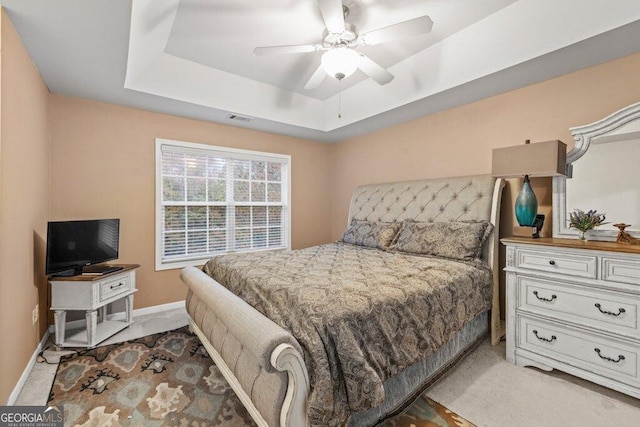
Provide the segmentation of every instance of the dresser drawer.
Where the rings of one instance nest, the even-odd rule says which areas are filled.
[[[127,275],[118,277],[111,280],[107,280],[99,284],[99,301],[102,302],[122,294],[128,292],[133,289],[133,282],[134,284],[132,273]]]
[[[518,309],[573,322],[582,325],[631,337],[640,338],[640,295],[628,294],[560,282],[518,275],[517,282],[518,289],[517,293]]]
[[[620,382],[635,386],[640,385],[639,370],[639,360],[640,346],[581,330],[567,327],[520,315],[518,319],[518,346],[522,348],[550,358]]]
[[[640,262],[625,259],[617,258],[602,257],[602,279],[611,282],[617,282],[640,285]]]
[[[588,255],[579,255],[572,253],[546,250],[542,251],[523,249],[517,249],[516,266],[521,269],[558,273],[576,277],[593,278],[595,279],[597,275],[597,257]]]

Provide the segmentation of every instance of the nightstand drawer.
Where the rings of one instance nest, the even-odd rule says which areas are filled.
[[[626,259],[602,257],[602,279],[606,281],[617,282],[640,285],[640,262],[628,260]]]
[[[567,364],[634,386],[640,385],[639,371],[640,351],[640,346],[588,332],[523,316],[518,319],[519,347]]]
[[[522,249],[517,249],[516,265],[518,268],[539,271],[550,272],[595,279],[597,275],[597,256],[569,254],[565,252],[558,252],[546,250],[542,251]]]
[[[114,297],[122,294],[128,292],[133,289],[133,284],[132,275],[131,274],[124,276],[120,277],[113,280],[106,281],[100,284],[99,299],[100,302],[110,299]]]
[[[626,294],[567,283],[523,276],[519,276],[517,280],[518,292],[518,309],[573,322],[577,324],[636,338],[640,338],[640,295]]]

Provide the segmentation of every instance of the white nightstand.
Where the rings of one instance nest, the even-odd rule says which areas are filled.
[[[137,290],[135,286],[135,270],[140,266],[136,264],[118,265],[124,268],[116,272],[97,276],[81,275],[70,277],[55,277],[50,279],[52,299],[51,310],[54,310],[55,320],[56,345],[62,347],[92,347],[132,324],[133,295]],[[85,310],[86,328],[70,337],[65,337],[66,331],[66,313],[70,310]],[[121,299],[125,299],[125,320],[107,320],[105,314],[106,305]]]

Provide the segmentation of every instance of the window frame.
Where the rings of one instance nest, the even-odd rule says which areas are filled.
[[[286,192],[283,209],[284,214],[283,237],[284,249],[291,249],[291,156],[287,155],[226,147],[160,138],[156,138],[155,169],[155,271],[183,268],[189,266],[202,266],[212,255],[208,254],[200,258],[186,259],[172,261],[163,259],[163,226],[162,183],[163,179],[162,170],[162,146],[168,146],[175,147],[185,152],[190,151],[212,154],[213,152],[228,154],[231,159],[238,160],[275,161],[286,164],[286,183],[283,183],[283,188]],[[248,250],[223,252],[224,254],[237,253],[245,253],[274,250],[283,250],[282,246],[277,248],[263,248]],[[233,206],[235,202],[226,201],[226,207]],[[228,225],[226,231],[230,230]]]

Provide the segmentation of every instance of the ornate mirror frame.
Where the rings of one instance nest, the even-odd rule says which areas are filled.
[[[569,129],[574,137],[575,145],[573,149],[566,154],[566,176],[559,176],[553,177],[553,237],[578,239],[578,231],[568,227],[568,219],[566,195],[566,180],[572,177],[573,164],[586,153],[593,139],[603,138],[609,135],[615,135],[615,131],[632,122],[640,119],[640,102],[624,108],[600,120],[590,124]],[[590,238],[595,240],[616,241],[617,230],[603,230],[595,229],[590,231]],[[633,132],[633,137],[640,138],[640,131]],[[638,237],[637,232],[634,237]]]

